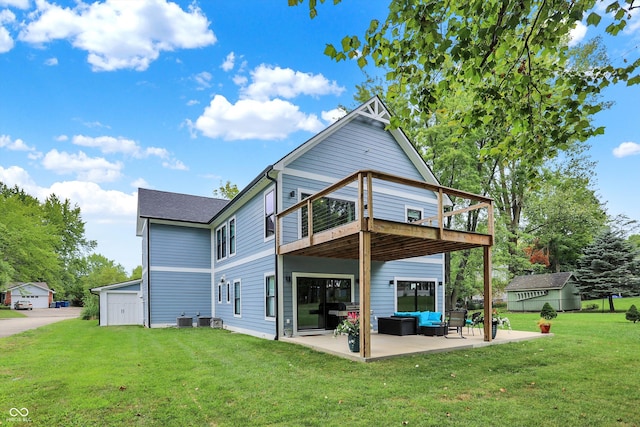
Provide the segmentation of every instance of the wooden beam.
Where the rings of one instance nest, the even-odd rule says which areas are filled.
[[[360,357],[367,358],[371,356],[371,347],[370,309],[371,265],[371,233],[366,231],[359,232],[359,247],[360,251],[359,262],[359,290],[360,324]]]
[[[491,274],[492,267],[491,252],[491,247],[485,245],[484,250],[484,320],[484,341],[490,342],[492,339],[492,297]]]

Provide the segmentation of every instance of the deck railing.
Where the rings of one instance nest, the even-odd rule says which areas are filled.
[[[362,226],[364,220],[373,221],[378,219],[439,228],[441,236],[443,230],[448,229],[477,233],[493,236],[494,231],[493,202],[490,198],[447,187],[427,183],[377,171],[365,170],[356,172],[288,207],[276,215],[277,227],[277,247],[300,240],[306,240],[306,245],[313,245],[314,235],[348,225],[356,227]]]

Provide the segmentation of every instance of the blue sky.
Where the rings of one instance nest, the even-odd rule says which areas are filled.
[[[287,7],[287,1],[182,1],[148,0],[87,2],[31,0],[0,0],[0,182],[18,186],[43,199],[52,192],[81,206],[88,237],[98,241],[98,252],[130,269],[141,263],[140,239],[135,236],[137,187],[208,196],[227,179],[242,188],[264,169],[335,120],[337,105],[353,106],[354,87],[366,78],[353,61],[335,63],[322,54],[326,43],[338,44],[344,35],[362,35],[372,18],[385,19],[387,1],[347,0],[333,7],[330,0],[319,8],[319,17],[310,21],[307,6]],[[606,90],[605,99],[616,101],[614,107],[597,115],[596,124],[607,126],[605,135],[591,140],[591,157],[597,161],[598,191],[612,215],[623,213],[640,221],[640,165],[639,86],[629,88],[621,86]],[[640,44],[640,17],[636,12],[623,34],[607,47],[614,63],[637,58]],[[577,25],[573,42],[596,34]]]

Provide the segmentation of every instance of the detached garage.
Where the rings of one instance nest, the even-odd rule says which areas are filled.
[[[18,301],[27,301],[31,303],[33,308],[49,308],[53,298],[54,291],[50,289],[46,282],[29,282],[27,283],[21,283],[13,284],[7,289],[4,304],[12,306]]]
[[[142,308],[141,279],[132,281],[124,282],[91,289],[91,292],[99,296],[100,304],[100,314],[99,325],[104,326],[127,325],[143,325]]]

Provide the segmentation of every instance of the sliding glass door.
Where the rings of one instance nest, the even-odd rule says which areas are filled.
[[[298,276],[296,280],[297,325],[298,331],[324,330],[334,330],[340,320],[335,312],[342,310],[343,304],[347,304],[352,301],[352,280],[348,278],[314,277],[302,277]]]

